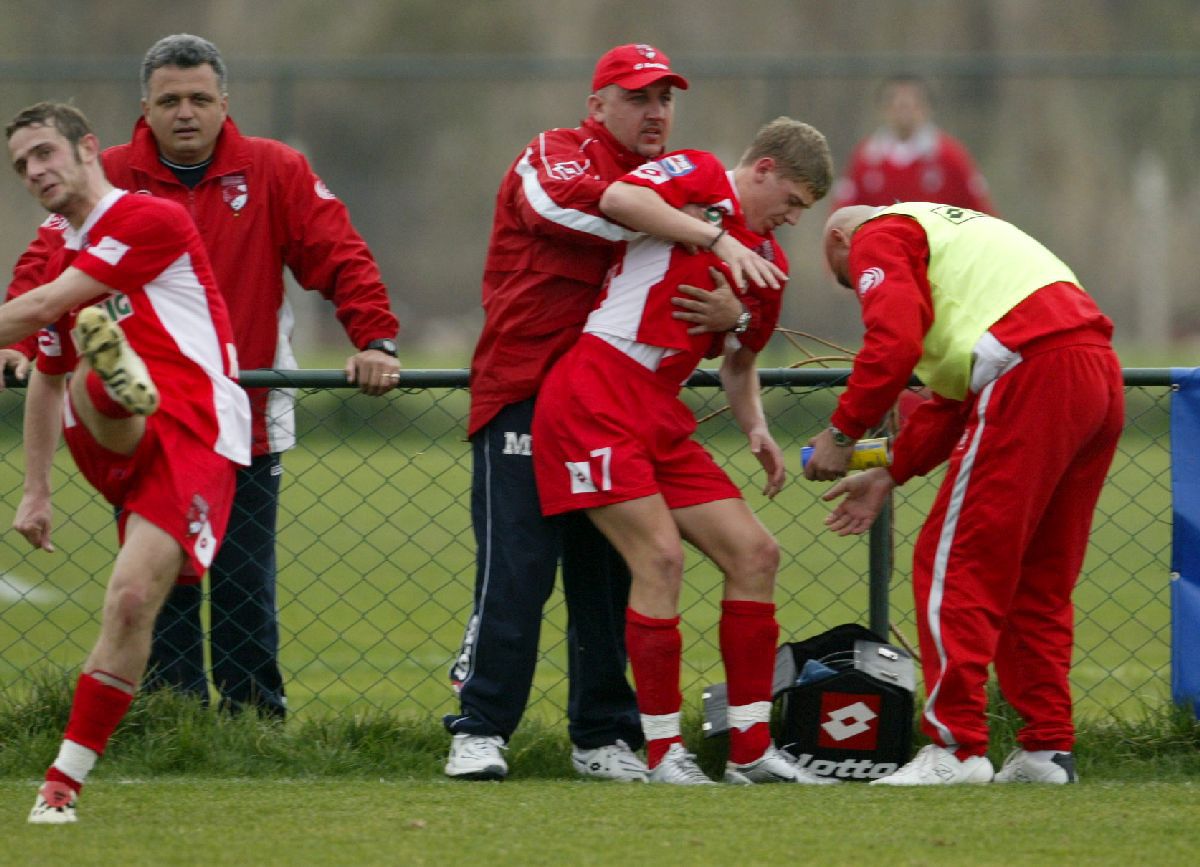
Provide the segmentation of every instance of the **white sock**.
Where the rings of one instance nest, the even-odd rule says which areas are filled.
[[[92,750],[69,740],[64,740],[53,765],[57,770],[74,780],[82,786],[100,755]]]

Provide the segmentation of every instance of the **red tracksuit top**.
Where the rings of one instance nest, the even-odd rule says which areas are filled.
[[[900,141],[888,130],[879,131],[860,142],[853,150],[845,173],[835,187],[833,210],[852,204],[888,206],[897,202],[926,201],[960,206],[990,214],[995,213],[985,180],[965,147],[960,141],[931,123],[920,130],[908,141]]]
[[[853,236],[849,262],[851,284],[857,286],[863,271],[873,267],[886,272],[887,278],[860,299],[865,330],[863,346],[855,358],[850,379],[831,418],[832,425],[855,438],[880,421],[904,389],[923,351],[923,342],[933,320],[933,302],[927,274],[929,250],[926,234],[915,220],[895,214],[866,222]],[[1087,294],[1071,284],[1054,283],[1037,290],[988,329],[1007,348],[1020,351],[1052,336],[1067,343],[1110,345],[1113,325]],[[906,422],[894,445],[891,474],[898,485],[917,475],[925,475],[947,459],[964,428],[975,396],[969,394],[964,402],[936,396],[920,405]]]
[[[599,199],[609,184],[645,162],[644,158],[622,146],[602,125],[586,119],[578,128],[557,128],[542,133],[522,151],[500,184],[483,278],[482,297],[486,319],[471,364],[471,404],[467,435],[473,435],[506,406],[534,396],[554,361],[577,341],[611,263],[616,243],[632,235],[599,211]]]
[[[272,368],[295,369],[296,364],[290,341],[292,311],[286,302],[283,269],[286,265],[301,286],[319,292],[334,304],[338,318],[354,346],[361,348],[373,339],[394,337],[399,329],[374,257],[351,223],[346,206],[329,191],[300,152],[275,140],[242,135],[227,117],[204,179],[193,190],[183,185],[162,162],[151,130],[143,119],[137,120],[130,142],[107,149],[101,154],[106,176],[114,186],[175,201],[185,206],[200,232],[231,319],[241,369]],[[53,214],[42,224],[34,241],[18,261],[8,292],[11,298],[41,284],[47,259],[62,244],[65,221]],[[295,440],[288,424],[267,427],[268,389],[250,389],[254,456],[290,448]],[[291,415],[290,410],[273,403],[270,416]]]

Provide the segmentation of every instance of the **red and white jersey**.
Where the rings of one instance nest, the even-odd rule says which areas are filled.
[[[160,394],[159,413],[173,417],[217,453],[242,465],[250,462],[250,416],[247,395],[237,384],[237,354],[224,301],[217,288],[203,243],[187,211],[173,202],[114,189],[97,204],[80,230],[64,229],[65,246],[54,253],[48,267],[49,280],[73,266],[113,290],[109,295],[94,300],[119,323],[130,344],[144,362]],[[52,375],[69,373],[79,360],[70,334],[77,310],[71,311],[38,334],[38,370]]]
[[[960,206],[990,214],[995,213],[986,182],[963,143],[931,124],[920,129],[909,139],[899,139],[889,129],[882,129],[860,142],[852,153],[845,173],[835,186],[833,209],[854,204],[885,206],[908,201],[925,201]]]
[[[723,262],[712,252],[690,252],[683,246],[642,235],[621,245],[597,305],[588,318],[584,331],[601,337],[639,361],[682,383],[704,357],[718,354],[724,346],[725,335],[688,335],[689,323],[672,317],[676,308],[671,302],[681,284],[710,289],[715,288],[709,267],[717,267],[728,272]],[[640,167],[619,181],[650,188],[676,209],[692,203],[710,208],[710,218],[742,243],[786,271],[789,263],[772,234],[758,235],[747,226],[732,176],[715,156],[707,152],[688,150],[675,152]],[[751,284],[743,300],[752,313],[752,327],[737,338],[745,346],[757,352],[766,345],[779,319],[782,291]],[[640,347],[654,347],[666,352],[646,352]]]

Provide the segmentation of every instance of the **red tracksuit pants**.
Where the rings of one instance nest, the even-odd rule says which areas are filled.
[[[964,757],[983,754],[987,750],[986,691],[989,664],[994,664],[1001,691],[1026,722],[1018,737],[1023,749],[1071,751],[1074,738],[1069,673],[1073,647],[1073,589],[1082,566],[1094,511],[1123,426],[1124,398],[1121,369],[1115,353],[1107,346],[1079,345],[1048,350],[1027,358],[979,392],[964,433],[953,451],[945,479],[915,547],[913,581],[927,701],[921,725],[932,740]]]

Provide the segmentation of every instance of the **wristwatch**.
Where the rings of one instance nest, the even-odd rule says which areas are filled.
[[[387,338],[377,338],[369,342],[363,349],[363,351],[372,350],[377,350],[393,357],[397,357],[397,345],[394,340]]]
[[[828,428],[835,445],[839,447],[851,447],[856,443],[856,439],[844,433],[835,426],[831,425]]]
[[[752,313],[744,308],[737,318],[735,324],[730,330],[731,333],[740,335],[746,332],[750,327],[752,320]]]

